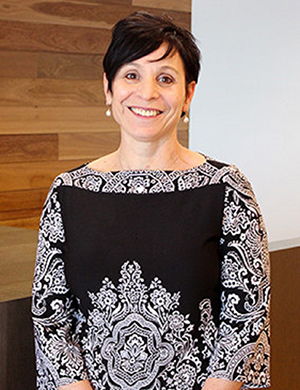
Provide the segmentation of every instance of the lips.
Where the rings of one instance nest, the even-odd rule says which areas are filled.
[[[162,113],[162,111],[154,109],[147,109],[136,107],[129,107],[130,110],[135,114],[139,116],[150,118],[152,117],[156,117]]]

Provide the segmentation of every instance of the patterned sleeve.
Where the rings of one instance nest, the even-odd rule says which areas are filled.
[[[37,390],[53,390],[60,386],[80,380],[87,379],[78,339],[75,329],[75,302],[70,292],[65,278],[63,261],[65,236],[58,190],[61,179],[57,178],[49,192],[43,211],[41,219],[38,243],[36,265],[33,286],[32,307],[36,352],[37,376]]]
[[[270,266],[268,253],[266,232],[260,211],[249,183],[246,179],[238,170],[234,169],[232,173],[225,180],[225,200],[223,214],[223,236],[221,240],[221,253],[222,257],[221,278],[222,289],[221,296],[221,311],[217,342],[210,363],[209,376],[226,379],[243,383],[242,389],[269,387],[270,383],[269,367],[270,359],[269,309],[270,289]]]

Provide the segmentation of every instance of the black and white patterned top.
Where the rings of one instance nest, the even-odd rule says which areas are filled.
[[[201,166],[183,171],[124,171],[103,173],[93,170],[86,165],[62,174],[55,179],[47,198],[41,219],[33,293],[32,308],[35,332],[37,367],[37,388],[50,390],[79,380],[88,379],[95,390],[184,390],[201,389],[207,376],[244,382],[243,388],[269,387],[269,311],[270,275],[266,233],[260,212],[249,183],[236,167],[209,160]]]

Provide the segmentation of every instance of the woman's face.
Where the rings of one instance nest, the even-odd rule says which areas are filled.
[[[194,92],[195,82],[190,83],[186,88],[184,64],[178,52],[176,52],[162,60],[156,61],[165,54],[167,48],[166,44],[162,44],[160,48],[146,56],[127,64],[123,65],[118,71],[112,83],[112,93],[108,89],[108,83],[104,74],[104,85],[107,103],[112,105],[112,111],[115,119],[120,126],[123,134],[132,137],[137,140],[144,141],[153,141],[175,133],[177,125],[183,111],[187,111]]]

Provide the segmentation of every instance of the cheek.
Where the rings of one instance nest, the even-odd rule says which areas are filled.
[[[170,98],[170,104],[173,108],[175,110],[181,111],[184,105],[185,101],[185,93],[180,93],[176,94],[175,96],[175,94],[171,97]]]

